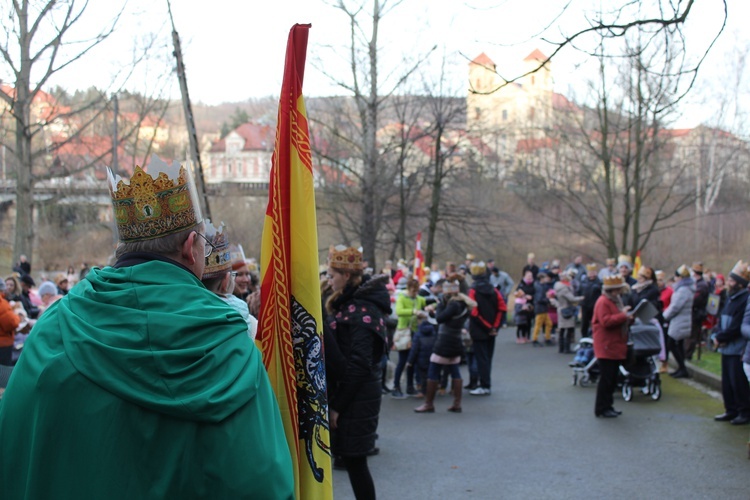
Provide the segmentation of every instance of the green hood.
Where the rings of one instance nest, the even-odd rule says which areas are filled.
[[[156,412],[191,421],[219,422],[231,415],[255,396],[264,369],[260,354],[247,336],[247,325],[240,315],[214,294],[206,289],[194,275],[175,265],[159,261],[151,261],[130,267],[95,269],[65,297],[54,304],[58,314],[44,314],[35,329],[41,331],[52,328],[60,332],[65,354],[78,372],[105,390],[123,399]],[[48,352],[52,356],[60,353]]]

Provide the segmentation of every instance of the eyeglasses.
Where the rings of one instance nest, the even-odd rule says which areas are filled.
[[[196,234],[205,240],[206,244],[204,247],[204,258],[207,258],[211,255],[213,251],[217,250],[217,248],[209,241],[207,237],[200,233],[196,231]]]

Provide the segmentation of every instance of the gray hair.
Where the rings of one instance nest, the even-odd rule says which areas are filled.
[[[226,276],[230,271],[226,271],[225,273],[221,275],[216,277],[206,278],[201,280],[205,287],[210,291],[218,295],[220,292],[221,285]]]
[[[154,253],[166,256],[173,256],[179,253],[183,244],[191,232],[196,231],[201,231],[203,227],[202,223],[191,228],[183,230],[173,234],[148,240],[129,242],[126,243],[120,242],[115,251],[115,256],[118,260],[123,254],[134,252],[145,252]]]

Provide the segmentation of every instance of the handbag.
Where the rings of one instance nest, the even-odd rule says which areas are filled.
[[[716,294],[709,294],[707,303],[706,312],[710,315],[716,316],[719,312],[720,296]]]
[[[409,327],[405,328],[397,329],[394,334],[393,341],[393,345],[394,349],[400,351],[410,349],[411,345],[411,331]]]
[[[574,306],[568,306],[561,309],[561,314],[564,319],[570,319],[574,317],[576,313],[576,309],[578,309]]]

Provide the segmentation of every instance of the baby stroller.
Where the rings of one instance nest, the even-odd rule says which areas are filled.
[[[594,355],[593,340],[589,337],[583,337],[579,343],[574,360],[569,363],[573,370],[572,381],[572,385],[577,385],[584,387],[596,384],[599,376],[599,370],[597,360]]]
[[[643,393],[650,395],[653,400],[659,400],[661,396],[661,383],[657,365],[654,361],[654,357],[662,350],[660,341],[661,333],[657,326],[637,321],[630,329],[628,350],[629,348],[628,358],[620,367],[620,381],[622,389],[622,396],[625,401],[631,401],[633,396],[633,388],[638,387],[642,388]]]

